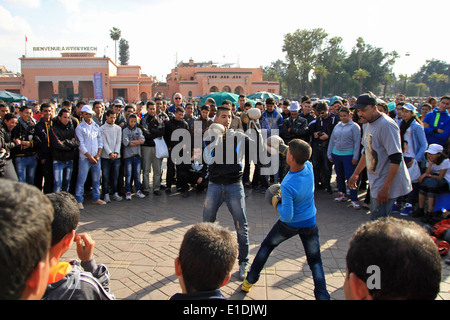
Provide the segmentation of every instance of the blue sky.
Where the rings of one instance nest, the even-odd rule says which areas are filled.
[[[396,50],[401,56],[393,70],[397,73],[413,74],[429,59],[435,58],[449,62],[450,45],[446,39],[449,30],[447,14],[450,8],[450,2],[442,0],[419,1],[391,0],[378,0],[369,7],[368,2],[351,0],[293,1],[284,0],[272,1],[262,0],[258,1],[240,0],[217,1],[213,0],[137,0],[123,1],[109,0],[0,0],[0,39],[2,46],[0,61],[7,69],[21,72],[18,58],[25,54],[25,35],[27,35],[27,56],[41,56],[45,54],[33,52],[32,48],[36,46],[97,46],[97,56],[105,54],[114,60],[114,43],[109,36],[109,31],[113,26],[121,29],[122,35],[130,44],[130,64],[142,66],[142,72],[163,79],[174,66],[176,61],[188,61],[191,57],[196,61],[211,61],[220,63],[238,63],[242,67],[253,67],[266,66],[278,59],[285,60],[285,54],[281,51],[284,35],[299,29],[323,28],[331,36],[342,36],[345,50],[349,53],[359,37],[363,37],[366,43],[381,48],[386,52]]]

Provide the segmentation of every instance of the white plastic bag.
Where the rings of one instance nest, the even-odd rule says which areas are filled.
[[[155,145],[156,156],[158,159],[167,158],[168,158],[169,154],[167,146],[165,142],[164,138],[161,137],[161,139],[156,138],[154,139]]]
[[[421,175],[421,173],[420,168],[416,159],[414,159],[414,161],[411,167],[409,168],[408,169],[410,176],[412,184],[418,182],[419,178]]]

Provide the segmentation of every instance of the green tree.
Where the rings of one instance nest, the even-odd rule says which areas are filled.
[[[406,95],[407,85],[407,81],[409,78],[407,74],[400,74],[399,77],[400,79],[403,83],[403,88],[402,93]]]
[[[384,53],[382,49],[365,43],[362,38],[358,38],[357,42],[351,53],[347,58],[344,66],[345,72],[351,76],[354,80],[354,71],[362,69],[370,73],[370,77],[364,79],[364,86],[373,92],[377,92],[381,90],[385,75],[392,73],[392,68],[395,62],[398,57],[398,53],[396,51]],[[354,94],[359,94],[362,92],[355,92],[359,86],[357,85],[352,92]]]
[[[281,60],[277,60],[277,61],[271,63],[271,65],[263,68],[263,80],[266,81],[279,81],[280,83],[280,94],[284,96],[287,94],[286,87],[287,89],[287,64]]]
[[[428,75],[428,79],[433,85],[434,83],[435,91],[435,96],[442,95],[441,91],[442,92],[443,92],[442,88],[442,84],[444,83],[448,83],[449,81],[449,77],[443,74],[435,73],[434,73],[429,76]]]
[[[354,71],[353,78],[359,80],[359,92],[362,93],[363,91],[364,85],[363,87],[364,81],[364,79],[370,77],[370,73],[366,70],[360,68],[360,69]]]
[[[425,96],[424,91],[425,93],[425,90],[429,87],[424,83],[418,83],[417,85],[416,83],[417,90],[418,88],[417,96],[420,97]]]
[[[386,74],[383,79],[383,85],[384,89],[383,90],[383,97],[387,97],[388,92],[387,90],[388,86],[394,83],[395,81],[395,76],[392,74]]]
[[[310,82],[309,78],[311,70],[313,70],[317,62],[319,55],[322,51],[322,47],[323,41],[327,38],[328,34],[321,27],[316,29],[308,30],[302,30],[298,29],[293,33],[289,33],[285,35],[282,51],[287,53],[286,54],[288,62],[298,70],[298,72],[300,83],[300,90],[298,93],[301,95],[308,94],[310,87]]]
[[[121,65],[128,65],[129,60],[130,56],[129,49],[129,45],[128,41],[123,38],[119,40],[119,60]]]
[[[363,55],[365,48],[366,45],[364,40],[362,37],[358,37],[357,40],[356,46],[357,50],[358,66],[358,70],[361,69],[361,63]]]
[[[117,42],[121,37],[121,32],[119,28],[113,27],[110,31],[110,36],[113,41],[115,41],[115,62],[117,65]]]
[[[319,97],[323,98],[323,79],[327,77],[329,73],[329,72],[325,66],[321,65],[317,65],[314,70],[314,73],[319,80]]]
[[[445,76],[450,77],[450,64],[446,62],[435,59],[430,60],[426,60],[426,62],[416,73],[411,76],[411,82],[416,83],[414,84],[424,83],[427,85],[431,95],[437,96],[441,96],[450,92],[450,83],[446,82]],[[438,76],[439,74],[444,75],[444,77]]]
[[[346,51],[343,49],[342,44],[343,39],[340,37],[333,37],[329,39],[327,44],[319,56],[317,64],[326,68],[328,72],[326,76],[323,79],[322,85],[320,79],[313,79],[313,86],[315,91],[317,92],[321,91],[322,86],[322,92],[329,93],[333,95],[341,95],[343,92],[344,84],[344,80],[347,76],[344,72],[343,66],[347,55]]]

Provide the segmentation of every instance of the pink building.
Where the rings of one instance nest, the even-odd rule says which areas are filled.
[[[53,100],[60,102],[64,100],[79,101],[100,100],[112,102],[116,97],[123,97],[127,102],[146,101],[158,96],[171,100],[174,93],[179,92],[187,99],[205,95],[211,92],[219,92],[223,91],[248,95],[261,90],[279,94],[280,86],[279,82],[263,81],[263,75],[262,68],[232,68],[218,67],[210,63],[196,63],[192,60],[187,63],[180,62],[167,76],[166,83],[159,83],[155,77],[142,74],[140,66],[128,66],[116,65],[109,57],[97,57],[91,52],[61,53],[61,57],[21,57],[21,76],[0,76],[0,89],[22,94],[30,100],[35,100],[42,102]]]
[[[279,82],[267,81],[263,81],[263,73],[262,68],[240,68],[218,67],[211,62],[203,63],[195,63],[192,59],[187,63],[180,62],[167,76],[166,80],[167,82],[163,84],[155,85],[154,94],[160,93],[165,95],[166,99],[170,99],[176,92],[180,92],[186,99],[205,95],[211,92],[228,92],[247,95],[260,91],[264,91],[279,94],[280,88]]]

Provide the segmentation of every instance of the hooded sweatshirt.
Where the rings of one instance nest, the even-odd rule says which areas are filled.
[[[327,153],[329,159],[333,153],[337,155],[353,155],[353,159],[359,159],[360,153],[361,130],[359,126],[351,120],[346,124],[340,122],[335,126],[331,135],[329,142]]]
[[[50,269],[48,285],[45,293],[42,299],[45,300],[115,300],[115,296],[110,291],[109,286],[110,276],[107,267],[101,264],[96,266],[95,260],[93,259],[85,262],[81,262],[77,260],[73,260],[69,262],[60,262]]]

